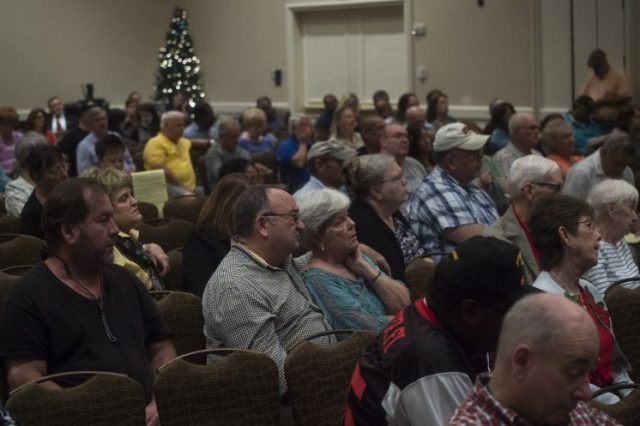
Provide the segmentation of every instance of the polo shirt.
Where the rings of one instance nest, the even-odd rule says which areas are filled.
[[[160,164],[169,169],[186,189],[193,191],[195,187],[196,180],[190,157],[191,142],[185,138],[180,138],[177,143],[172,142],[160,131],[157,136],[149,140],[144,148],[143,157],[145,170],[154,170],[153,165]]]

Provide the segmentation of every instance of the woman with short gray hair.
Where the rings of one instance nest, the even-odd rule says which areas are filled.
[[[640,272],[633,258],[630,248],[624,239],[625,235],[631,232],[637,225],[638,218],[636,210],[638,202],[638,192],[635,187],[623,180],[615,179],[608,179],[601,182],[594,187],[589,196],[589,201],[594,210],[595,225],[602,237],[598,251],[598,263],[583,275],[583,278],[593,284],[600,292],[604,296],[605,291],[615,282],[622,279],[638,277]],[[640,281],[624,284],[629,288],[635,288],[640,286]]]
[[[337,190],[325,188],[302,193],[295,197],[299,210],[299,218],[305,225],[302,235],[307,247],[311,250],[312,255],[302,275],[306,286],[314,301],[322,310],[326,319],[334,329],[362,329],[379,331],[386,325],[389,319],[388,315],[393,315],[409,303],[409,292],[403,284],[388,277],[367,257],[361,253],[353,220],[348,216],[349,199]]]
[[[565,177],[569,169],[575,164],[584,158],[582,155],[576,154],[573,135],[573,129],[571,125],[563,120],[559,119],[549,122],[542,132],[541,137],[541,142],[544,150],[547,155],[547,158],[557,163],[560,168],[563,178]]]

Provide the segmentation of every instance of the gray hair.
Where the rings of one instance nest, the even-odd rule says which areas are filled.
[[[92,106],[86,113],[86,120],[91,121],[92,121],[98,117],[101,113],[106,113],[105,109],[99,106]]]
[[[510,168],[508,180],[508,188],[510,197],[515,200],[522,196],[522,189],[526,183],[542,181],[552,173],[560,169],[558,163],[538,155],[527,155],[514,161]]]
[[[252,237],[254,229],[254,223],[259,214],[269,208],[269,203],[267,191],[270,187],[265,185],[255,185],[248,188],[237,198],[232,207],[231,211],[233,226],[233,234],[245,238]]]
[[[162,114],[161,119],[161,128],[165,127],[166,124],[170,121],[179,118],[185,118],[185,114],[183,112],[179,111],[171,110],[173,111],[167,111]]]
[[[363,200],[369,195],[371,187],[380,184],[384,179],[384,173],[395,161],[394,157],[384,154],[369,154],[355,157],[345,164],[346,178],[346,184],[353,198],[359,200]]]
[[[511,116],[508,125],[509,133],[512,135],[524,126],[528,118],[534,119],[532,115],[528,113],[516,113]]]
[[[638,198],[638,191],[634,186],[623,180],[619,179],[606,179],[593,187],[588,197],[588,201],[593,207],[596,220],[603,218],[607,214],[608,206],[613,203],[618,206],[628,204],[633,205],[633,209],[637,208]]]
[[[564,133],[571,132],[573,135],[573,130],[572,126],[568,123],[561,119],[554,119],[549,122],[546,126],[542,132],[541,137],[541,142],[544,148],[552,152],[556,151],[555,147],[559,137]]]
[[[327,188],[322,189],[306,191],[293,196],[299,209],[299,215],[300,219],[304,224],[302,235],[305,245],[309,248],[313,237],[319,236],[324,230],[327,224],[335,215],[348,208],[350,204],[349,198],[338,190]]]
[[[220,136],[225,135],[227,132],[229,127],[233,125],[237,125],[240,129],[240,125],[238,120],[234,118],[230,117],[228,117],[220,120],[218,126],[218,131]]]
[[[634,145],[628,133],[617,129],[614,129],[609,135],[604,142],[601,151],[610,155],[621,155],[631,157],[635,151]]]
[[[293,134],[300,124],[302,120],[306,119],[307,120],[311,120],[306,115],[298,113],[296,113],[291,116],[288,123],[289,127],[289,132]]]

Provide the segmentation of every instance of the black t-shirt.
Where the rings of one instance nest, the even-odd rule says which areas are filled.
[[[37,198],[34,190],[26,202],[21,213],[20,220],[20,234],[31,235],[44,240],[44,235],[41,224],[42,218],[43,206]]]
[[[113,343],[108,340],[96,301],[82,296],[57,279],[44,263],[40,263],[21,278],[6,296],[0,315],[0,359],[46,360],[48,374],[77,370],[96,370],[126,374],[141,383],[149,401],[153,392],[153,374],[147,354],[147,344],[168,339],[169,333],[156,307],[143,284],[128,271],[116,264],[104,267],[102,298],[108,324],[117,341]],[[77,376],[58,382],[61,386],[72,386],[87,379]]]

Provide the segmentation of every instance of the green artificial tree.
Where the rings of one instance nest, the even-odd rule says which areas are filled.
[[[156,75],[155,98],[160,103],[167,104],[173,94],[177,91],[181,91],[188,97],[188,109],[190,110],[199,102],[205,98],[200,81],[200,61],[195,53],[192,39],[188,31],[187,10],[176,7],[171,20],[170,30],[167,34],[165,46],[160,48],[158,55],[160,66]]]

